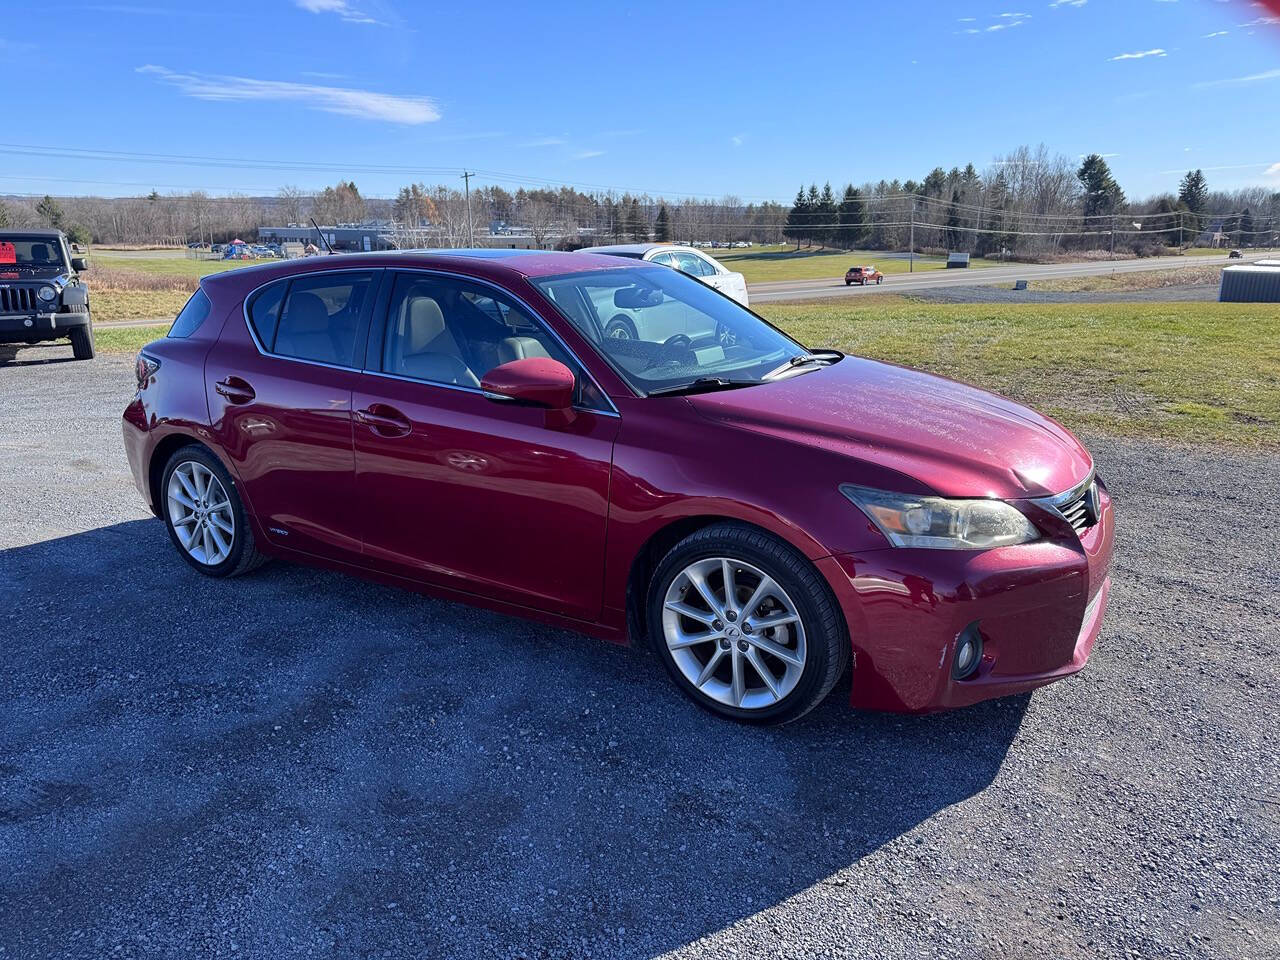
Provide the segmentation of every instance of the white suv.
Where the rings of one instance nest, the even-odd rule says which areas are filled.
[[[640,243],[590,247],[582,249],[577,252],[609,255],[638,259],[665,265],[687,274],[716,289],[745,306],[749,306],[746,282],[742,274],[731,271],[708,255],[690,247],[665,243]]]

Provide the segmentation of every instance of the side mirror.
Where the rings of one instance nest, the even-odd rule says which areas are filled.
[[[575,379],[571,370],[561,362],[546,357],[532,357],[508,362],[492,369],[482,378],[481,387],[485,397],[496,402],[514,402],[560,410],[571,408],[573,403]]]
[[[73,270],[79,273],[88,271],[90,266],[88,257],[72,257],[71,264]]]

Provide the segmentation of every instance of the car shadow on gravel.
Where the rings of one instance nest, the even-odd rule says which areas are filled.
[[[841,689],[805,719],[780,729],[728,725],[684,701],[650,654],[336,574],[278,563],[234,582],[203,579],[177,558],[159,521],[139,520],[0,552],[7,667],[0,674],[0,940],[10,955],[178,953],[292,956],[320,950],[358,956],[655,956],[747,918],[859,864],[873,852],[992,783],[1022,721],[1026,697],[922,719],[852,712]]]
[[[67,342],[43,342],[36,344],[0,344],[0,367],[9,366],[30,366],[66,362],[74,362],[75,358],[71,353],[71,345]]]

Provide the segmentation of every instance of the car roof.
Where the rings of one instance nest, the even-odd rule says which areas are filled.
[[[39,229],[0,229],[0,237],[11,236],[53,238],[57,238],[62,236],[62,231],[55,229],[41,228]]]
[[[665,243],[654,243],[641,243],[606,245],[582,248],[578,253],[610,254],[622,254],[643,255],[655,249],[693,249],[680,245]]]
[[[290,260],[239,268],[206,276],[200,284],[220,290],[241,287],[246,292],[277,278],[327,270],[392,268],[418,268],[460,272],[481,279],[499,282],[525,278],[535,278],[609,269],[643,269],[651,265],[602,255],[502,248],[388,251],[369,253],[347,253]]]

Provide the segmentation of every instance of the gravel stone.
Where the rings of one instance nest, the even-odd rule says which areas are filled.
[[[1270,958],[1280,956],[1280,806],[1278,456],[1087,437],[1117,501],[1118,543],[1111,611],[1087,671],[1036,693],[924,718],[850,711],[841,687],[813,713],[782,729],[748,729],[716,720],[683,699],[650,654],[338,574],[278,563],[235,581],[209,581],[183,563],[134,490],[121,447],[119,416],[132,391],[132,358],[45,364],[70,347],[21,350],[0,368],[0,818],[0,957],[516,957],[1039,958],[1085,957]]]

